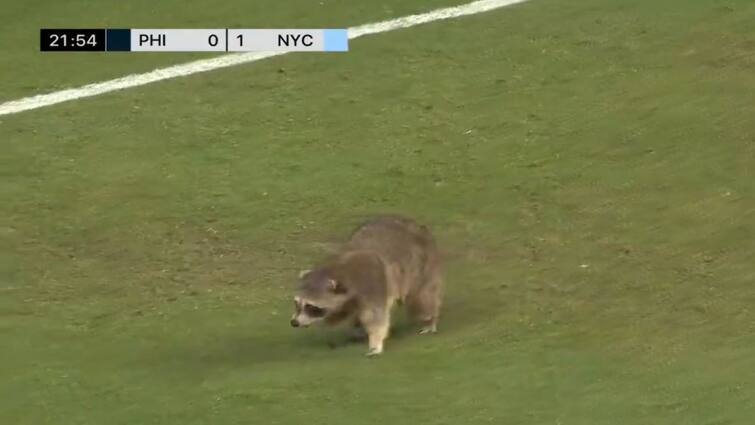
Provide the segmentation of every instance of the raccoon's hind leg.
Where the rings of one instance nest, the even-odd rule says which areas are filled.
[[[437,273],[432,276],[428,282],[415,293],[408,297],[407,302],[408,310],[411,317],[416,321],[422,324],[419,334],[428,334],[437,332],[437,327],[442,301],[442,283],[441,276]]]
[[[362,312],[359,319],[366,332],[368,337],[369,349],[367,356],[373,356],[381,354],[383,351],[384,340],[388,337],[390,324],[389,308],[372,308]]]

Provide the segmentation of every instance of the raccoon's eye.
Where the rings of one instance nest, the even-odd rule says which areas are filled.
[[[304,307],[304,310],[307,315],[311,317],[321,317],[325,315],[326,311],[327,310],[310,304],[306,304]]]

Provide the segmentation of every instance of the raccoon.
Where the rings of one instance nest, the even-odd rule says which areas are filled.
[[[356,332],[366,334],[369,347],[368,356],[382,354],[384,341],[389,335],[391,309],[396,303],[405,305],[411,318],[422,325],[420,334],[436,333],[441,305],[443,287],[440,255],[434,239],[428,228],[408,218],[394,215],[374,217],[360,225],[338,252],[314,269],[302,272],[299,277],[299,286],[294,299],[295,311],[289,324],[294,327],[305,327],[318,322],[333,324],[350,322]]]

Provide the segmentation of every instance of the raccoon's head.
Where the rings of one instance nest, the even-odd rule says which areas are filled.
[[[299,282],[299,288],[294,298],[295,310],[290,322],[292,327],[306,327],[327,318],[331,315],[339,312],[349,300],[349,293],[343,285],[323,270],[301,272]]]

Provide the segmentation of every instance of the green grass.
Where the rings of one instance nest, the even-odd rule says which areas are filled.
[[[296,54],[0,118],[0,424],[30,424],[423,423],[432,424],[749,424],[755,416],[755,289],[755,108],[751,91],[755,88],[755,3],[743,0],[694,1],[536,0],[490,13],[355,40],[348,54]],[[365,359],[362,345],[328,348],[337,330],[293,330],[288,325],[295,275],[322,255],[321,244],[340,240],[360,216],[387,211],[407,213],[432,225],[449,256],[447,301],[439,335],[419,338],[400,324],[382,359]],[[0,47],[7,64],[0,80],[0,99],[5,100],[184,61],[193,55],[43,55],[36,52],[37,26],[216,26],[345,26],[431,9],[450,2],[418,0],[374,3],[326,2],[322,11],[301,12],[306,2],[233,2],[208,10],[204,2],[170,13],[181,2],[171,1],[145,9],[80,1],[81,18],[46,0],[14,5],[2,17],[9,30]]]

